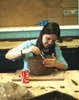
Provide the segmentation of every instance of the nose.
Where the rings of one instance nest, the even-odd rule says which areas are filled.
[[[52,45],[52,40],[50,40],[49,43],[49,45]]]

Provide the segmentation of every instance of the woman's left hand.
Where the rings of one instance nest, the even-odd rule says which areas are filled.
[[[47,59],[43,61],[43,64],[47,67],[56,67],[57,61],[56,57],[54,56],[54,52],[52,55],[53,58],[51,59]]]

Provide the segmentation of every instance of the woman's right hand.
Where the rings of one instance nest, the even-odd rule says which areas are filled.
[[[36,46],[32,45],[34,46],[32,46],[27,49],[28,51],[28,53],[35,53],[37,55],[41,54],[40,53],[40,49]]]
[[[22,53],[21,55],[21,50],[10,50],[6,53],[5,58],[10,59],[14,59],[19,57],[23,54],[35,53],[37,55],[41,54],[40,53],[40,49],[37,47],[33,45],[34,46],[28,47],[30,48],[24,49],[23,48]]]

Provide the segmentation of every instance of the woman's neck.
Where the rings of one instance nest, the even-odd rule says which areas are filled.
[[[45,52],[49,49],[48,48],[44,48],[43,46],[42,51]]]

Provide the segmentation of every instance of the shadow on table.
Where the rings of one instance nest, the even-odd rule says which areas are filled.
[[[48,93],[34,98],[28,100],[79,100],[75,98],[74,98],[71,96],[67,94],[56,91],[55,91]]]

